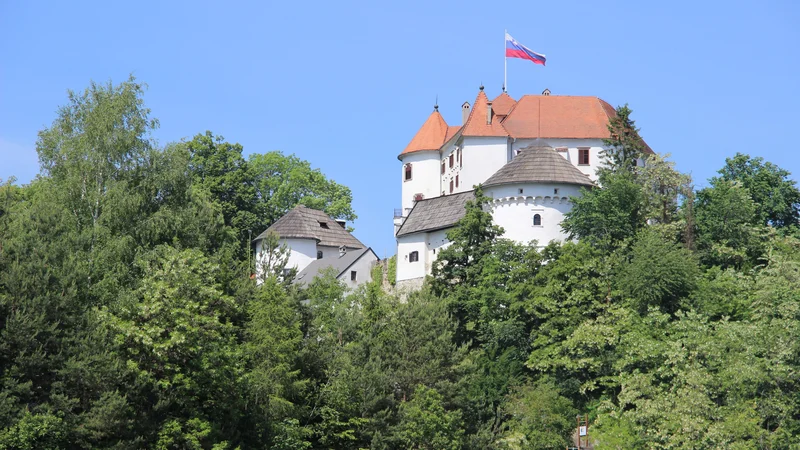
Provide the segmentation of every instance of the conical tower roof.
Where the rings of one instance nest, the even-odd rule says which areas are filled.
[[[568,184],[587,186],[594,186],[593,182],[588,177],[555,151],[552,147],[544,146],[532,146],[521,149],[518,155],[489,178],[482,186],[487,187],[507,184],[530,183],[545,183]]]
[[[400,155],[401,156],[411,153],[421,151],[426,151],[439,150],[444,143],[448,133],[448,126],[437,108],[431,114],[407,146]]]

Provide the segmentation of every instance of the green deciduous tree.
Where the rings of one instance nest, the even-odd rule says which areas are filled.
[[[310,163],[292,155],[286,156],[277,151],[262,154],[251,154],[248,161],[254,182],[259,203],[257,213],[259,218],[270,225],[298,204],[324,211],[333,218],[351,221],[357,219],[351,205],[352,195],[350,189],[326,178],[319,169],[312,169]]]
[[[755,204],[757,221],[763,225],[771,225],[779,228],[797,225],[800,218],[800,193],[794,180],[789,179],[791,173],[769,162],[764,162],[763,158],[757,157],[753,158],[748,155],[737,153],[734,157],[726,159],[726,165],[717,172],[721,175],[718,179],[738,183],[749,192],[751,198]]]

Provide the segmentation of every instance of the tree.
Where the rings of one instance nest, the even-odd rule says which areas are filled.
[[[290,282],[294,279],[294,270],[287,274],[283,273],[288,261],[291,252],[286,245],[281,243],[278,234],[273,231],[269,231],[263,238],[259,240],[260,249],[256,254],[255,268],[257,277],[259,282],[263,283],[269,278],[283,279],[283,281]]]
[[[435,390],[422,385],[418,385],[411,400],[401,404],[398,415],[399,422],[394,429],[394,439],[400,448],[412,449],[447,450],[459,450],[462,446],[461,442],[462,430],[461,415],[460,411],[446,411],[442,404],[443,396]]]
[[[248,161],[253,178],[259,205],[256,214],[267,224],[271,224],[297,205],[301,204],[314,209],[323,210],[333,218],[353,221],[357,217],[352,208],[352,194],[350,189],[326,178],[319,169],[312,169],[310,163],[292,155],[286,156],[276,150],[262,154],[251,154]]]
[[[675,312],[679,305],[679,300],[689,295],[696,285],[699,272],[697,262],[691,252],[664,238],[654,231],[646,229],[640,232],[631,250],[630,262],[622,266],[618,279],[620,290],[626,294],[634,309],[644,313],[651,307],[657,307],[666,312]]]
[[[727,158],[725,166],[717,172],[722,176],[711,180],[713,185],[718,180],[740,183],[742,187],[748,191],[755,205],[758,223],[779,228],[797,225],[800,217],[800,191],[793,180],[789,179],[789,172],[769,162],[764,162],[763,158],[759,157],[752,158],[748,155],[738,153],[732,158]]]
[[[694,208],[697,233],[697,245],[702,254],[703,261],[709,265],[734,266],[739,267],[745,264],[755,264],[764,250],[762,240],[763,232],[757,224],[757,208],[755,203],[750,197],[749,192],[738,183],[720,179],[712,180],[712,185],[697,192]]]
[[[43,172],[48,175],[64,189],[61,191],[79,229],[88,228],[96,229],[109,191],[109,184],[130,175],[132,170],[144,160],[152,145],[148,134],[158,126],[158,121],[149,117],[150,110],[145,107],[142,97],[145,85],[138,83],[132,75],[128,80],[117,86],[92,83],[83,93],[69,92],[69,104],[59,109],[58,117],[51,127],[40,132],[37,142],[37,151]]]
[[[535,384],[523,386],[514,391],[503,411],[510,417],[506,424],[508,428],[502,441],[511,448],[532,449],[558,449],[569,446],[571,433],[574,429],[574,418],[577,413],[568,399],[560,395],[557,387],[552,380],[544,379]]]
[[[432,274],[434,281],[432,285],[434,292],[440,295],[451,286],[455,285],[466,286],[473,286],[477,280],[477,276],[480,272],[480,264],[484,256],[489,255],[496,240],[504,232],[502,228],[493,224],[492,214],[484,210],[484,205],[488,204],[490,198],[484,195],[481,186],[477,186],[474,191],[474,199],[467,201],[465,207],[465,214],[454,227],[447,232],[447,238],[451,245],[441,251],[433,265]]]
[[[674,169],[674,163],[666,160],[669,155],[654,154],[646,157],[644,166],[637,167],[637,182],[643,186],[643,208],[645,217],[650,223],[669,224],[677,218],[677,208],[680,196],[686,196],[690,189],[691,179],[690,175],[683,174]]]
[[[601,154],[606,166],[600,170],[601,175],[605,173],[632,173],[637,164],[637,159],[644,157],[648,148],[639,135],[639,129],[635,127],[635,122],[630,118],[632,111],[627,104],[617,107],[615,116],[610,119],[607,126],[610,134],[609,138],[604,140],[605,148]]]
[[[225,224],[234,229],[238,240],[241,244],[238,248],[242,254],[249,248],[248,237],[251,231],[258,233],[266,226],[266,222],[258,215],[256,191],[249,165],[242,156],[243,146],[226,142],[222,136],[214,136],[210,130],[200,134],[184,145],[189,153],[189,167],[197,187],[208,191],[212,199],[220,205]]]
[[[644,197],[641,186],[636,182],[631,174],[622,172],[618,174],[610,173],[603,177],[602,187],[589,190],[583,189],[581,196],[571,198],[573,205],[571,210],[567,212],[561,226],[571,239],[577,238],[605,248],[613,248],[626,239],[634,236],[645,224],[646,219],[644,201]]]

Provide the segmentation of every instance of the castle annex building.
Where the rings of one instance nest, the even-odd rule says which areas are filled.
[[[540,95],[526,95],[517,100],[504,92],[490,101],[482,86],[472,106],[466,101],[462,106],[461,125],[448,125],[436,107],[398,158],[401,162],[402,208],[395,211],[394,226],[397,243],[397,281],[399,286],[418,286],[430,272],[437,253],[448,245],[445,233],[464,215],[466,202],[473,197],[473,186],[482,184],[485,195],[493,199],[489,207],[495,223],[505,229],[504,237],[522,243],[537,241],[539,246],[567,238],[559,226],[565,214],[571,209],[570,197],[580,195],[580,188],[594,186],[604,139],[609,138],[608,123],[617,113],[610,104],[597,97],[551,95],[547,89]]]

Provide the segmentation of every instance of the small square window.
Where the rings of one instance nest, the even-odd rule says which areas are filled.
[[[554,195],[557,195],[559,193],[559,189],[558,188],[554,188]]]
[[[350,280],[353,281],[357,281],[357,271],[351,271],[350,274]]]
[[[521,194],[523,194],[523,190],[521,187],[519,190],[518,188],[518,193]]]
[[[419,256],[418,251],[414,251],[409,253],[409,258],[408,256],[409,262],[417,262]]]
[[[323,257],[323,252],[320,250],[318,250],[317,253],[317,259],[322,259]]]

